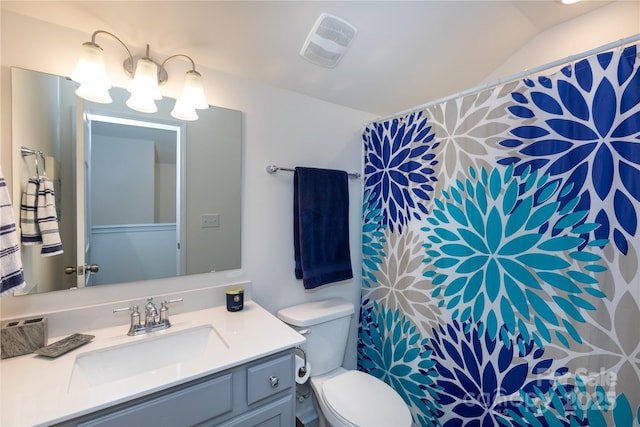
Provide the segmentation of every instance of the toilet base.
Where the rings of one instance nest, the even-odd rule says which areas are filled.
[[[312,392],[312,397],[313,405],[316,411],[317,415],[317,423],[318,427],[333,427],[328,424],[328,423],[321,408],[319,403],[318,402],[314,392],[313,394]]]

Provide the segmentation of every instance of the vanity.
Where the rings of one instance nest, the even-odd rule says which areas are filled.
[[[32,354],[1,360],[0,365],[1,416],[0,426],[121,426],[126,425],[147,426],[295,426],[295,347],[304,342],[304,338],[250,299],[241,311],[231,313],[222,305],[171,314],[171,328],[136,336],[127,336],[128,325],[120,321],[118,325],[80,331],[95,336],[91,342],[56,358],[49,358]],[[93,308],[96,316],[114,316],[112,306]],[[65,337],[49,338],[49,343]],[[186,296],[185,307],[191,299]]]

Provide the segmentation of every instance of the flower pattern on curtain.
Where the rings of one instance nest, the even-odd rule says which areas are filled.
[[[371,123],[365,130],[365,183],[363,213],[363,290],[358,349],[358,368],[388,382],[410,406],[415,425],[474,426],[628,426],[640,424],[640,289],[638,221],[640,210],[640,57],[635,46],[602,53],[567,66],[553,75],[520,80],[383,122]]]

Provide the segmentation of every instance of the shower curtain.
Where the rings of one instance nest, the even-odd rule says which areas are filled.
[[[552,76],[532,77],[502,85],[389,120],[371,123],[364,131],[365,179],[363,211],[363,286],[358,348],[358,368],[384,380],[401,395],[411,410],[415,425],[474,426],[631,426],[640,424],[640,288],[638,220],[640,213],[640,59],[636,46],[601,53],[567,66]]]

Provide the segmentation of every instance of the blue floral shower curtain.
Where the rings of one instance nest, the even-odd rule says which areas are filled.
[[[640,208],[640,57],[635,46],[596,55],[568,66],[552,76],[528,78],[437,105],[395,119],[373,123],[365,129],[365,176],[363,242],[363,291],[358,351],[359,369],[379,377],[396,389],[409,405],[416,425],[473,426],[628,426],[640,424],[640,288],[638,220]]]

